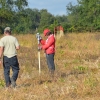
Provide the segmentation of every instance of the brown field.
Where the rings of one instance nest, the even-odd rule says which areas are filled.
[[[56,47],[55,62],[56,68],[54,81],[53,79],[52,81],[48,74],[48,70],[45,57],[44,51],[41,51],[41,73],[39,76],[38,64],[38,60],[37,41],[35,37],[36,36],[31,34],[23,35],[15,35],[19,41],[21,47],[19,51],[18,52],[18,58],[20,66],[20,71],[19,76],[17,82],[18,87],[14,89],[11,88],[7,90],[4,86],[5,86],[3,72],[3,68],[1,65],[0,70],[0,100],[100,100],[100,33],[81,33],[77,34],[73,33],[74,34],[67,34],[60,38],[61,39],[56,40]]]

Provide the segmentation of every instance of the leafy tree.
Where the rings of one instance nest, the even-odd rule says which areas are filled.
[[[19,32],[24,33],[33,33],[33,30],[34,32],[39,25],[40,19],[40,14],[38,10],[36,9],[32,9],[28,8],[24,10],[17,13],[16,16],[17,20],[16,18],[16,21],[14,22],[15,24],[14,28],[15,27],[14,31],[17,32],[18,32],[21,33]]]
[[[41,11],[40,9],[40,15],[41,15],[39,27],[39,31],[42,32],[45,28],[49,28],[52,23],[53,25],[54,21],[54,16],[47,11],[46,9],[42,9]]]
[[[0,0],[0,25],[1,29],[0,27],[1,31],[2,31],[4,27],[9,26],[7,25],[11,26],[11,23],[14,16],[17,11],[20,10],[24,9],[25,5],[26,7],[28,3],[27,0]]]
[[[58,16],[59,15],[55,16],[55,18],[57,21],[56,27],[57,26],[61,25],[64,29],[65,32],[67,32],[69,27],[69,24],[68,19],[66,15]]]
[[[100,30],[100,22],[99,24],[100,20],[100,16],[99,18],[100,14],[100,0],[76,0],[78,1],[78,5],[74,6],[71,5],[71,3],[68,7],[67,5],[67,10],[69,11],[69,15],[68,16],[72,18],[70,21],[70,22],[72,21],[71,25],[75,27],[76,30],[77,28],[77,31],[83,31],[81,30],[89,31],[93,32],[92,31]]]

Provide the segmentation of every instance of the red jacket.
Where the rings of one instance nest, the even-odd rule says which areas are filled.
[[[42,45],[42,49],[45,50],[46,54],[50,54],[55,53],[55,38],[53,34],[52,34],[49,36],[48,37],[46,41],[45,40],[41,40],[40,42]]]

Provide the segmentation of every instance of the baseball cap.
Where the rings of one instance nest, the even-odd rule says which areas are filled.
[[[52,32],[48,29],[46,29],[43,31],[44,35],[45,36],[46,36],[48,32]]]
[[[5,31],[7,31],[11,32],[11,28],[10,27],[7,27],[3,30]]]

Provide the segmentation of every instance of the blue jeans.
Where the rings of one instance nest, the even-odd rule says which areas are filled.
[[[15,81],[15,83],[18,77],[19,69],[19,65],[18,61],[17,56],[16,56],[9,58],[5,56],[3,57],[3,61],[4,75],[7,88],[11,83],[10,76],[10,69],[11,67],[13,72],[12,79]]]
[[[49,70],[53,70],[54,72],[55,68],[54,59],[54,54],[46,54],[46,57]]]

